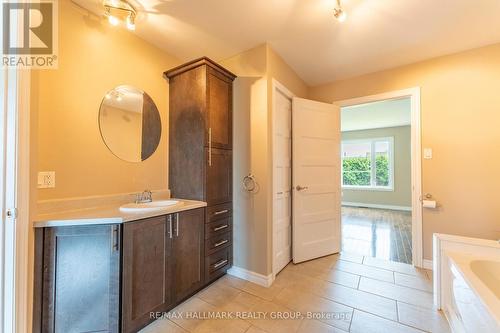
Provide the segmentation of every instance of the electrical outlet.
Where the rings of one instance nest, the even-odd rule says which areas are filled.
[[[53,171],[46,171],[44,172],[38,172],[38,181],[37,181],[39,190],[40,189],[47,188],[55,188],[55,172]]]

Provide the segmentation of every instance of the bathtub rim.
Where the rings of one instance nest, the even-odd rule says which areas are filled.
[[[496,320],[498,326],[500,326],[500,301],[497,300],[496,296],[472,270],[470,266],[471,262],[478,259],[479,257],[468,254],[461,253],[453,251],[444,251],[452,264],[465,282],[486,309],[492,318]],[[480,257],[480,259],[484,259],[500,263],[500,259],[490,255],[485,255]]]

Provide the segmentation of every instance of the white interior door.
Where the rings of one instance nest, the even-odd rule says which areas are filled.
[[[293,120],[292,124],[293,188],[293,199],[292,203],[293,219],[293,262],[297,263],[335,253],[340,251],[341,214],[340,210],[341,206],[340,199],[341,190],[340,177],[340,108],[334,105],[297,98],[293,98],[292,116]]]
[[[284,268],[291,260],[292,251],[291,246],[292,237],[291,214],[291,189],[292,185],[291,164],[292,152],[291,148],[292,104],[292,100],[283,94],[279,89],[275,89],[274,95],[275,107],[274,148],[274,187],[275,191],[273,200],[274,206],[273,231],[274,235],[273,243],[274,252],[273,271],[275,275]]]

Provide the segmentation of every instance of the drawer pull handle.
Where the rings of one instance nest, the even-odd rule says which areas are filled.
[[[224,244],[228,243],[229,240],[225,239],[227,240],[223,240],[218,242],[214,244],[214,248],[218,247]]]
[[[223,259],[225,260],[222,260],[213,265],[213,268],[216,269],[227,264],[228,260],[227,259]]]
[[[224,225],[223,225],[213,228],[213,231],[217,231],[222,230],[228,228],[228,225],[226,224]]]
[[[230,211],[227,209],[219,211],[213,213],[214,217],[215,216],[223,214],[227,213]]]

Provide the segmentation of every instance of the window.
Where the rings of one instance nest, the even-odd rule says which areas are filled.
[[[393,190],[393,154],[393,137],[388,138],[381,138],[357,140],[350,140],[342,141],[342,184],[343,188],[379,190]]]

